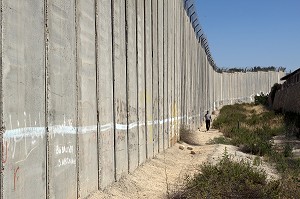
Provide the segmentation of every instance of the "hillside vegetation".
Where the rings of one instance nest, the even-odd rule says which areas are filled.
[[[191,176],[187,176],[185,185],[174,194],[173,198],[300,198],[300,161],[299,157],[293,157],[292,151],[294,146],[290,142],[280,147],[276,146],[273,141],[274,136],[293,136],[292,128],[293,122],[286,123],[284,115],[276,114],[260,105],[250,104],[237,104],[235,105],[225,106],[220,110],[220,114],[213,123],[213,128],[220,129],[224,136],[213,140],[211,144],[225,144],[238,146],[240,151],[255,155],[262,158],[272,164],[277,170],[280,176],[280,180],[268,180],[265,171],[259,170],[253,167],[249,162],[245,161],[236,162],[231,159],[225,150],[223,157],[218,164],[215,165],[208,163],[199,166],[199,172],[195,175]],[[258,160],[255,164],[259,164]]]

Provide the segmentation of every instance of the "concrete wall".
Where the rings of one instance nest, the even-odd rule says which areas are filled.
[[[262,92],[269,92],[270,88],[284,74],[273,72],[243,73],[216,73],[210,64],[202,44],[198,42],[181,0],[126,0],[122,1],[100,0],[79,0],[75,1],[47,0],[2,0],[1,27],[0,103],[1,175],[0,198],[85,198],[94,192],[107,186],[135,169],[146,161],[165,149],[172,146],[179,139],[181,125],[193,129],[198,128],[206,110],[213,110],[222,105],[245,101],[252,101],[255,94]]]

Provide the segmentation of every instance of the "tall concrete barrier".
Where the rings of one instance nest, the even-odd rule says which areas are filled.
[[[0,153],[1,157],[0,198],[30,199],[35,198],[87,198],[96,191],[103,189],[127,174],[133,172],[137,167],[173,145],[180,139],[181,129],[188,128],[194,130],[200,127],[204,115],[207,110],[212,111],[221,106],[241,102],[252,102],[256,94],[261,92],[268,93],[272,85],[279,81],[284,74],[279,72],[218,73],[212,65],[203,42],[196,35],[192,23],[192,17],[181,0],[90,0],[86,1],[36,0],[29,1],[19,0],[1,0],[1,22],[0,107]],[[292,98],[288,103],[297,103]],[[293,87],[294,91],[299,87]]]

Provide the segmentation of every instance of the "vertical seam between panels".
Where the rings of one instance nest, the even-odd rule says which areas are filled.
[[[45,64],[44,62],[45,68],[45,95],[45,127],[46,147],[46,157],[45,161],[46,165],[46,171],[45,169],[46,175],[46,198],[50,198],[50,185],[49,166],[49,143],[50,145],[49,138],[49,124],[48,119],[49,121],[49,114],[48,116],[49,110],[49,88],[50,90],[49,83],[50,83],[48,66],[49,66],[49,40],[48,13],[48,0],[45,0],[44,3],[44,30],[45,53],[45,59],[44,57]]]
[[[114,171],[114,175],[115,181],[117,180],[116,161],[116,148],[117,150],[116,143],[116,119],[115,112],[116,114],[115,105],[115,67],[115,62],[114,58],[115,54],[114,47],[114,0],[111,0],[111,20],[112,38],[112,70],[113,94],[113,121],[114,131],[113,129],[114,135]]]
[[[135,0],[135,22],[136,44],[136,63],[135,61],[136,67],[136,89],[137,93],[136,97],[137,103],[136,102],[137,108],[137,114],[136,118],[137,126],[137,134],[138,144],[137,142],[138,150],[138,165],[140,165],[140,145],[139,124],[139,89],[138,72],[138,18],[138,11],[137,1],[139,0]]]
[[[158,143],[158,154],[160,151],[160,121],[159,123],[160,119],[160,74],[159,67],[160,65],[159,60],[160,62],[159,55],[159,30],[159,22],[158,24],[159,18],[159,7],[158,0],[156,0],[157,12],[157,68],[158,68],[157,72],[158,78],[158,97],[157,102],[158,100],[158,104],[157,121],[157,127]]]
[[[80,150],[79,141],[79,81],[78,83],[79,77],[79,72],[78,49],[78,44],[79,30],[78,26],[79,20],[78,14],[79,16],[78,5],[78,0],[75,0],[74,3],[74,12],[75,20],[74,18],[75,28],[75,68],[76,66],[75,75],[75,81],[76,86],[75,90],[76,94],[75,99],[75,107],[76,125],[75,123],[76,129],[76,138],[75,142],[76,148],[76,172],[77,184],[76,182],[77,188],[77,192],[76,194],[78,199],[80,196],[80,186],[79,164],[80,164],[79,157]]]
[[[4,109],[3,98],[3,74],[2,76],[3,68],[3,1],[1,0],[0,3],[1,8],[0,17],[1,22],[0,23],[0,43],[1,47],[0,52],[0,111],[1,109],[0,116],[0,140],[2,147],[3,145],[3,138],[5,131],[3,119],[4,113],[3,107]],[[0,172],[0,185],[1,183],[0,192],[1,190],[0,197],[2,199],[3,197],[3,191],[4,193],[3,186],[3,173],[4,169],[2,160],[3,154],[3,150],[0,150],[0,158],[1,156],[0,167],[1,171]]]
[[[95,60],[96,78],[96,98],[97,116],[97,123],[96,121],[97,127],[97,134],[96,132],[97,140],[97,165],[98,171],[97,169],[98,175],[98,181],[97,179],[98,186],[98,190],[100,190],[100,174],[101,176],[100,169],[100,122],[99,103],[100,103],[99,96],[100,91],[99,88],[99,75],[98,60],[99,56],[98,47],[98,28],[99,24],[98,17],[98,2],[99,1],[95,0],[94,3],[95,21],[95,25],[94,23],[95,29]]]
[[[130,117],[129,110],[129,84],[128,71],[129,73],[128,64],[128,42],[129,38],[128,27],[128,16],[129,18],[128,11],[128,0],[125,0],[125,22],[125,66],[126,70],[125,74],[126,78],[125,77],[126,93],[126,127],[126,136],[127,154],[127,161],[128,161],[127,165],[127,169],[129,172],[130,164],[129,139],[129,115]]]
[[[153,22],[154,22],[153,17],[153,5],[152,1],[154,1],[155,0],[150,0],[151,14],[151,18],[150,16],[151,24],[150,22],[151,28],[151,59],[152,75],[151,80],[152,78],[151,87],[151,99],[152,105],[151,109],[152,115],[151,119],[152,121],[152,154],[154,158],[155,150],[155,124],[153,123],[154,119],[153,115],[154,115],[155,103],[154,103],[155,101],[153,91],[154,93],[154,80],[153,82],[154,76],[154,61],[153,57],[154,55],[153,50],[154,52],[153,43],[154,43],[153,40],[154,31],[153,30],[154,25]]]
[[[147,47],[146,38],[146,1],[148,0],[144,0],[144,79],[145,97],[144,101],[145,103],[145,137],[146,159],[150,158],[148,157],[148,139],[147,135],[148,133],[148,129],[147,124],[148,126],[147,115],[147,99],[146,101],[147,95],[147,91],[146,87],[147,83],[146,72],[147,66],[147,62],[146,57],[147,59],[146,52],[146,45]]]

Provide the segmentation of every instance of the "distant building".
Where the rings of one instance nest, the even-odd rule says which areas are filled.
[[[300,82],[300,68],[291,73],[281,78],[282,81],[287,80],[283,83],[283,87],[282,87],[283,89],[298,83]]]
[[[292,112],[299,113],[300,115],[300,68],[293,72],[281,78],[282,81],[285,81],[282,85],[281,89],[276,92],[273,104],[273,109],[276,110],[280,110],[284,112]]]

